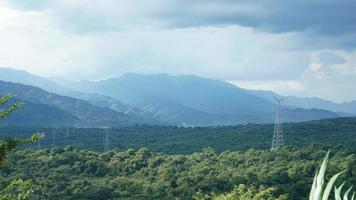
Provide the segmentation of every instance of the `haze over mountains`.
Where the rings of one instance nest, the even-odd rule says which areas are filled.
[[[308,109],[316,108],[320,109],[329,110],[333,112],[337,113],[341,116],[347,117],[356,115],[356,101],[337,103],[327,100],[315,97],[307,97],[303,98],[292,96],[287,96],[285,97],[284,98],[283,105],[287,106],[303,108]],[[273,96],[279,96],[279,95],[272,91],[250,90],[249,92],[252,94],[272,103],[275,102]]]
[[[129,73],[117,78],[98,81],[73,81],[62,79],[47,79],[22,71],[5,68],[0,68],[0,95],[11,93],[17,94],[17,98],[22,99],[32,104],[36,103],[39,106],[48,106],[52,109],[57,109],[55,113],[59,114],[51,120],[56,121],[55,125],[100,126],[106,126],[143,123],[152,124],[183,125],[196,126],[227,125],[251,123],[266,123],[273,122],[275,107],[273,100],[274,92],[262,91],[255,91],[242,89],[226,82],[208,79],[190,75],[172,76],[167,74],[145,75]],[[314,99],[291,97],[287,97],[283,113],[283,121],[294,122],[336,117],[356,115],[356,102],[340,104],[321,99]],[[19,117],[16,121],[21,121]],[[22,85],[13,83],[21,83]]]
[[[128,124],[132,122],[130,118],[124,114],[110,109],[95,106],[85,101],[65,96],[61,96],[54,93],[50,93],[37,87],[16,83],[12,83],[0,81],[0,95],[11,94],[16,94],[16,98],[25,102],[24,110],[26,113],[21,110],[15,113],[13,117],[10,117],[8,123],[31,125],[66,125],[89,126],[107,126]],[[35,118],[31,116],[35,114]]]

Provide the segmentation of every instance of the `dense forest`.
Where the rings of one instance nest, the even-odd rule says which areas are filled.
[[[356,155],[355,138],[356,118],[340,118],[326,120],[284,124],[284,128],[288,147],[270,150],[271,135],[273,128],[273,124],[251,124],[236,126],[210,127],[182,127],[141,125],[99,129],[66,127],[56,128],[5,126],[0,128],[0,136],[5,139],[0,140],[0,200],[25,199],[76,199],[121,199],[144,200],[148,199],[219,200],[304,200],[308,198],[313,179],[327,151],[332,148],[331,157],[327,172],[327,179],[339,172],[343,172],[336,185],[346,182],[345,188],[356,184]],[[15,104],[7,110],[1,112],[2,118],[6,118],[10,113],[18,108],[21,104]],[[11,97],[3,97],[0,103],[5,104]],[[46,133],[45,137],[40,133]]]
[[[307,199],[313,177],[326,153],[329,147],[317,145],[310,145],[302,148],[296,147],[288,147],[276,150],[226,151],[219,153],[210,148],[188,155],[170,155],[153,152],[145,148],[135,149],[130,149],[126,151],[112,151],[101,153],[71,147],[37,150],[30,149],[11,153],[7,159],[7,163],[0,169],[1,181],[1,187],[7,184],[10,179],[30,180],[32,187],[31,199],[142,199],[228,199],[227,196],[245,196],[240,199],[288,199],[292,200]],[[328,179],[334,174],[343,170],[347,170],[339,179],[338,185],[345,180],[348,185],[356,185],[356,151],[341,147],[332,149],[330,163],[327,172]]]
[[[47,135],[40,142],[26,147],[35,148],[48,148],[63,147],[70,145],[79,148],[97,151],[105,151],[105,141],[107,140],[106,150],[110,150],[115,149],[123,151],[132,148],[137,148],[146,147],[155,152],[162,152],[170,154],[187,154],[199,151],[206,147],[211,147],[219,152],[229,150],[247,150],[251,148],[260,149],[268,149],[271,144],[273,129],[273,124],[248,124],[237,126],[205,127],[192,127],[156,126],[149,126],[143,125],[111,128],[109,129],[64,127],[60,128],[23,127],[5,126],[0,128],[0,137],[20,137],[27,138],[36,132],[43,132]],[[311,144],[321,144],[334,146],[341,145],[356,150],[356,118],[338,118],[315,121],[296,123],[287,123],[283,125],[286,143],[288,145],[301,146]]]

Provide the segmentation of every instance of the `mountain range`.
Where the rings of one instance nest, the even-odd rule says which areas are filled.
[[[117,78],[112,78],[100,81],[74,81],[57,83],[66,86],[70,86],[76,90],[110,96],[140,109],[149,111],[154,117],[171,123],[184,124],[193,126],[198,125],[231,125],[239,123],[268,123],[274,120],[275,105],[255,95],[250,94],[247,90],[239,88],[226,82],[198,77],[193,75],[171,76],[167,74],[145,75],[130,73]],[[302,121],[316,119],[337,117],[337,114],[324,110],[292,108],[284,108],[284,120],[289,122],[294,121]]]
[[[327,100],[315,97],[306,97],[302,98],[293,96],[285,96],[283,101],[283,105],[291,107],[296,107],[308,109],[316,108],[321,109],[328,110],[336,113],[343,117],[347,117],[356,116],[356,101],[345,102],[341,103],[337,103]],[[274,96],[281,96],[272,91],[250,90],[249,90],[250,94],[252,94],[272,103],[276,102],[275,101],[273,97]]]
[[[59,116],[69,115],[70,121],[79,126],[100,126],[143,123],[148,124],[198,126],[227,125],[253,123],[269,123],[274,121],[275,103],[272,98],[275,93],[268,91],[256,91],[243,89],[223,81],[209,79],[191,75],[172,76],[167,74],[146,75],[130,73],[120,77],[97,81],[74,81],[56,78],[48,79],[31,74],[27,72],[8,68],[0,68],[0,95],[11,93],[17,94],[17,98],[27,101],[38,106],[45,105],[57,110]],[[282,113],[283,122],[296,122],[327,118],[335,118],[341,116],[351,116],[356,115],[356,102],[340,104],[321,99],[315,99],[291,97],[286,97]],[[58,125],[68,124],[63,122]]]
[[[54,93],[50,93],[37,87],[15,83],[0,81],[0,96],[11,94],[17,95],[15,100],[22,101],[25,105],[18,111],[14,112],[12,116],[9,119],[5,120],[5,124],[28,125],[37,125],[60,126],[66,125],[87,127],[88,126],[111,126],[126,125],[134,122],[134,120],[122,113],[106,108],[93,105],[85,101],[66,96],[61,96]]]

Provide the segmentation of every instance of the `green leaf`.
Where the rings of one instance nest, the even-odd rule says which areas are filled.
[[[345,193],[343,197],[343,200],[348,200],[349,193],[350,193],[353,187],[351,186]]]
[[[341,172],[337,174],[332,177],[328,183],[324,191],[322,200],[328,200],[329,198],[330,193],[335,182],[338,177],[343,173],[345,172]]]
[[[341,192],[343,187],[345,183],[343,183],[340,187],[336,188],[338,187],[335,187],[335,200],[342,200],[341,196]]]

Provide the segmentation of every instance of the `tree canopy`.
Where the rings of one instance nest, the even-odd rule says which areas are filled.
[[[315,173],[318,169],[329,147],[316,145],[301,147],[286,147],[276,151],[251,149],[247,151],[226,151],[219,153],[210,148],[187,155],[171,155],[153,152],[145,148],[100,153],[71,147],[37,150],[31,150],[15,151],[9,155],[7,164],[1,168],[0,173],[4,180],[14,178],[31,181],[33,192],[31,199],[180,199],[240,199],[249,200],[256,196],[271,199],[306,200],[308,197]],[[345,170],[344,174],[337,180],[347,182],[347,187],[356,184],[356,151],[340,147],[332,150],[326,176],[327,179],[339,172]]]

